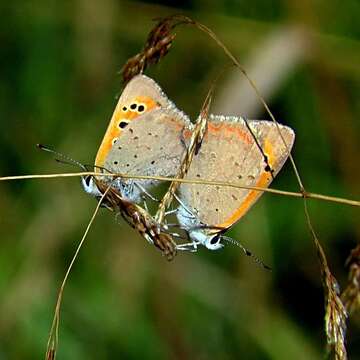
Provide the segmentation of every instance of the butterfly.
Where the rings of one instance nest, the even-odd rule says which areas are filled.
[[[175,176],[180,165],[180,160],[187,148],[193,127],[188,117],[169,100],[155,81],[144,75],[138,75],[129,82],[121,95],[96,157],[95,168],[99,175],[94,179],[90,177],[83,178],[83,186],[86,192],[98,197],[102,194],[95,181],[111,184],[125,200],[138,204],[150,188],[158,183],[153,180],[127,180],[119,178],[113,179],[100,176],[105,172],[157,176]],[[268,121],[246,120],[240,117],[230,117],[210,115],[205,135],[188,171],[186,179],[202,179],[235,183],[244,186],[268,187],[285,162],[293,145],[295,136],[291,128]],[[261,195],[261,191],[197,184],[182,183],[179,188],[177,197],[179,204],[176,213],[180,227],[185,230],[192,242],[176,245],[179,250],[196,250],[199,244],[213,250],[221,248],[223,239],[229,239],[223,234],[246,213]]]
[[[100,176],[103,172],[153,176],[174,176],[180,166],[180,160],[182,155],[186,150],[182,135],[185,128],[191,131],[192,125],[188,117],[169,100],[155,81],[144,75],[137,75],[128,83],[120,97],[96,156],[94,168],[99,174],[98,179],[105,183],[112,182],[112,186],[120,192],[127,200],[138,203],[142,200],[145,194],[151,196],[147,191],[159,182],[152,180],[131,179],[127,180],[119,178],[115,179]],[[91,176],[83,179],[83,186],[85,191],[95,196],[99,196],[98,190]]]
[[[119,99],[96,156],[94,167],[99,176],[83,176],[82,181],[83,189],[100,200],[108,185],[110,188],[103,202],[106,207],[117,212],[149,242],[157,246],[170,261],[176,255],[176,245],[172,237],[178,234],[166,232],[164,225],[156,221],[147,210],[137,205],[147,196],[154,199],[148,190],[159,183],[153,180],[125,179],[118,177],[105,177],[100,175],[105,173],[114,174],[119,173],[136,175],[163,176],[171,177],[177,174],[182,157],[187,151],[184,139],[184,132],[192,132],[193,126],[188,117],[171,102],[154,80],[144,75],[138,75],[129,81]]]
[[[212,181],[220,181],[250,187],[268,187],[284,164],[294,143],[295,135],[291,128],[270,121],[246,120],[240,117],[217,116],[211,115],[208,123],[208,127],[199,152],[194,158],[190,166],[186,179],[204,179]],[[223,245],[221,239],[230,240],[223,234],[243,216],[261,196],[263,192],[251,189],[242,189],[216,185],[182,183],[179,188],[177,217],[181,227],[187,231],[192,243],[182,246],[194,249],[200,244],[212,250],[220,249]]]

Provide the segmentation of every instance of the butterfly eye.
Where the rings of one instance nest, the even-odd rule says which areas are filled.
[[[85,184],[89,187],[90,186],[91,176],[89,175],[84,178]]]
[[[221,239],[221,234],[218,234],[211,238],[210,243],[211,245],[215,245],[219,243]]]

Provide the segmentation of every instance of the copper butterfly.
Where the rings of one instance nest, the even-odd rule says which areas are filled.
[[[248,120],[238,117],[217,116],[211,115],[208,123],[208,127],[199,152],[193,159],[186,178],[191,179],[203,179],[227,182],[247,186],[268,187],[287,159],[294,142],[295,134],[291,128],[281,125],[277,128],[276,123],[269,121]],[[196,249],[197,245],[201,244],[212,250],[220,249],[223,245],[221,241],[225,232],[246,213],[262,194],[262,191],[208,185],[184,183],[180,185],[178,199],[180,204],[177,213],[177,217],[181,227],[189,233],[192,243],[183,245],[183,248]],[[287,149],[280,135],[279,130],[287,145]]]
[[[182,136],[184,129],[191,129],[192,125],[188,117],[169,100],[155,81],[144,75],[137,75],[128,83],[120,97],[96,156],[95,169],[100,174],[105,170],[112,173],[121,173],[137,175],[162,176],[175,176],[179,167],[181,155],[186,150]],[[151,180],[126,180],[118,178],[113,182],[113,186],[128,200],[138,203],[149,188],[158,182]],[[83,181],[83,186],[86,192],[96,196],[101,195],[91,177],[85,177]],[[109,177],[102,177],[97,178],[106,183],[113,180]]]

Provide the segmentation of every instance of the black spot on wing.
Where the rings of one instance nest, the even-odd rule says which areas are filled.
[[[124,128],[128,125],[128,122],[124,121],[122,121],[119,123],[119,127],[123,129]]]

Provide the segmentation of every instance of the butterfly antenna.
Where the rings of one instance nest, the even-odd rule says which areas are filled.
[[[254,261],[265,269],[271,271],[272,269],[268,266],[260,259],[249,250],[246,248],[239,242],[232,238],[222,235],[221,238],[222,239],[234,245],[239,247],[242,250],[246,256],[252,257]]]
[[[37,147],[42,150],[53,154],[56,156],[55,161],[59,162],[60,163],[72,165],[77,166],[84,170],[84,171],[88,171],[88,168],[84,165],[78,161],[75,160],[68,156],[49,148],[46,146],[41,144],[37,144]]]

